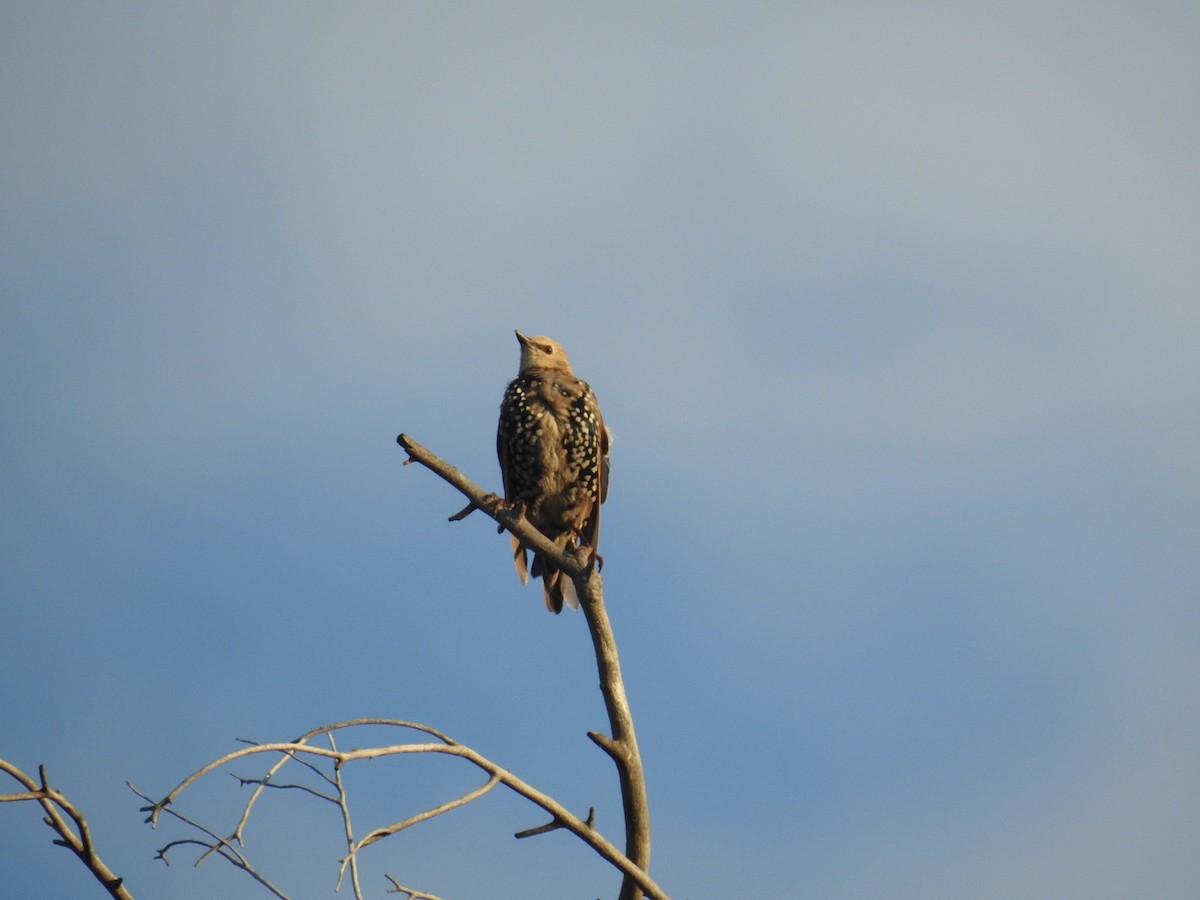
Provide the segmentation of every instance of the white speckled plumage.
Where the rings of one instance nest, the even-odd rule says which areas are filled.
[[[575,376],[561,344],[544,336],[528,337],[517,331],[522,353],[518,375],[508,386],[503,397],[497,436],[497,449],[507,502],[523,504],[527,519],[560,548],[573,548],[579,539],[595,553],[598,547],[600,507],[607,495],[609,436],[590,385]],[[565,601],[572,606],[578,606],[571,581],[534,552],[532,568],[527,567],[527,549],[513,536],[514,563],[522,583],[527,583],[530,574],[542,578],[546,607],[557,614]]]

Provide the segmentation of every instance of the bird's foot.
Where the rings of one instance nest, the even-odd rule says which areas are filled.
[[[503,511],[520,518],[526,517],[526,502],[522,500],[510,501],[506,498],[502,498],[495,494],[488,494],[486,499],[490,507],[489,512],[494,516]],[[502,533],[506,526],[502,523],[497,526],[497,533]]]
[[[603,559],[597,551],[590,545],[581,528],[573,528],[572,531],[575,544],[573,549],[580,550],[587,549],[587,554],[586,565],[589,567],[594,564],[598,572],[603,568]]]

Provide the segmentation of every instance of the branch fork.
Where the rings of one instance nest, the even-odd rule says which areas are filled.
[[[39,766],[37,781],[13,764],[0,758],[0,770],[18,782],[25,790],[21,792],[0,795],[0,802],[22,802],[31,801],[39,803],[45,813],[44,823],[60,836],[52,842],[71,851],[115,900],[133,900],[133,896],[124,885],[124,879],[112,871],[100,856],[94,844],[89,823],[81,811],[70,802],[62,791],[50,787],[44,764]]]

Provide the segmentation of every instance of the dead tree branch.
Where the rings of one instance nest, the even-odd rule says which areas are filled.
[[[619,776],[625,827],[625,853],[594,829],[594,808],[583,820],[552,798],[469,747],[428,726],[411,721],[377,718],[352,719],[313,729],[293,741],[269,743],[252,742],[197,769],[157,802],[129,786],[148,802],[146,822],[155,827],[164,813],[200,831],[205,838],[171,841],[158,854],[166,861],[168,849],[190,843],[204,848],[196,864],[215,854],[244,870],[280,898],[286,896],[254,869],[240,849],[253,810],[266,789],[298,790],[336,805],[340,810],[347,850],[340,863],[337,885],[340,889],[348,871],[355,898],[362,900],[357,855],[371,844],[470,803],[500,784],[539,807],[551,817],[547,824],[518,833],[518,839],[565,828],[624,874],[618,900],[669,900],[666,893],[649,877],[650,831],[645,779],[611,625],[604,604],[602,578],[593,565],[597,557],[586,548],[564,553],[531,525],[522,513],[494,494],[485,493],[459,471],[402,434],[396,440],[409,455],[407,462],[419,462],[465,495],[469,504],[450,518],[455,522],[480,509],[573,580],[592,640],[611,733],[589,732],[587,736],[613,760]],[[486,782],[454,798],[355,838],[346,789],[342,780],[343,767],[353,762],[409,754],[440,754],[462,758],[486,774]],[[235,776],[241,784],[255,786],[232,832],[224,837],[185,816],[174,807],[175,801],[193,784],[221,767],[264,754],[277,756],[260,779]],[[385,746],[339,750],[334,733],[360,726],[381,726],[418,731],[424,738]],[[276,779],[290,761],[319,778],[318,786]],[[437,900],[433,895],[406,887],[388,874],[392,893],[406,893],[413,900]],[[328,748],[313,742],[324,736]]]
[[[18,767],[0,758],[0,769],[24,787],[24,792],[0,795],[0,802],[37,801],[47,814],[43,821],[60,836],[52,842],[72,851],[115,900],[133,900],[133,895],[125,888],[122,878],[114,873],[100,857],[94,845],[89,824],[84,816],[66,797],[62,792],[49,786],[44,765],[39,767],[39,780],[35,781]]]
[[[350,762],[409,754],[441,753],[467,760],[489,776],[484,785],[457,798],[393,824],[373,830],[355,842],[344,793],[337,799],[313,793],[337,804],[343,813],[349,850],[342,862],[342,874],[362,849],[405,828],[457,808],[483,795],[499,783],[548,812],[561,826],[575,834],[638,885],[638,889],[655,900],[668,900],[667,895],[614,845],[591,827],[591,817],[583,821],[553,799],[476,751],[427,726],[403,720],[367,718],[341,722],[311,730],[294,741],[278,743],[254,743],[216,759],[188,776],[165,796],[141,809],[148,814],[146,822],[156,827],[163,812],[201,829],[210,839],[196,842],[207,848],[202,858],[215,853],[249,872],[282,897],[280,892],[257,874],[232,843],[240,843],[252,807],[284,764],[291,760],[316,770],[316,762],[327,760],[333,763],[335,776],[319,773],[327,781],[340,781],[340,770]],[[264,753],[280,755],[263,779],[239,779],[257,786],[233,834],[226,839],[188,819],[175,809],[176,801],[188,787],[223,766]],[[329,748],[309,743],[316,738],[345,729],[371,725],[412,729],[436,738],[434,742],[403,743],[342,751],[332,744]],[[170,843],[165,850],[183,841]]]
[[[453,522],[463,518],[476,508],[482,510],[527,545],[553,561],[554,565],[572,578],[589,628],[600,677],[600,685],[610,724],[611,736],[589,731],[589,737],[610,756],[618,770],[625,820],[626,842],[625,855],[641,872],[648,872],[650,857],[650,834],[649,811],[644,772],[637,744],[633,720],[622,678],[616,643],[604,603],[602,577],[592,566],[586,550],[563,554],[518,511],[510,507],[497,495],[484,492],[459,471],[402,433],[396,441],[410,456],[406,463],[417,461],[453,486],[469,500],[468,506],[450,518]],[[619,896],[620,900],[637,900],[641,895],[638,882],[627,873]]]
[[[221,837],[200,823],[174,809],[165,809],[168,815],[204,834],[207,839],[203,840],[195,838],[174,840],[161,847],[155,857],[170,866],[169,852],[177,847],[194,845],[204,850],[193,865],[198,866],[212,856],[220,857],[244,872],[281,900],[291,899],[253,866],[243,852],[227,839]],[[151,804],[156,802],[127,781],[127,786],[140,798]],[[142,807],[143,811],[151,807]]]

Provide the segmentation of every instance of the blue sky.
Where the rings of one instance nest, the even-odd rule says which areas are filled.
[[[153,850],[182,831],[146,829],[125,780],[154,795],[243,737],[276,741],[328,722],[365,715],[423,720],[470,744],[620,836],[615,779],[584,731],[605,725],[582,617],[546,614],[538,590],[517,584],[504,539],[480,517],[448,525],[460,498],[393,445],[403,430],[493,489],[495,411],[518,360],[513,328],[557,337],[597,392],[617,440],[602,542],[605,582],[650,781],[656,878],[674,897],[1180,897],[1200,891],[1200,663],[1200,361],[1200,60],[1200,13],[1190,4],[439,4],[117,4],[8,2],[0,14],[0,364],[3,422],[1,757],[50,777],[90,814],[104,855],[140,897],[265,897],[229,867],[155,863]],[[613,896],[618,879],[564,834],[513,842],[542,817],[511,798],[495,797],[367,851],[365,886],[383,896],[383,872],[446,897]],[[295,896],[324,896],[336,877],[337,818],[289,797],[266,811],[247,851]],[[30,807],[0,806],[0,868],[13,896],[97,896]],[[455,766],[421,762],[353,769],[363,832],[478,780]],[[241,797],[231,778],[196,798],[208,822],[228,828]]]

